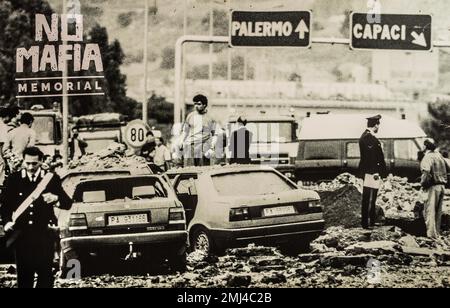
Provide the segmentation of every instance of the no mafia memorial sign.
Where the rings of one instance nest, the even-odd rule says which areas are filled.
[[[351,47],[354,49],[373,49],[396,50],[425,51],[430,51],[432,48],[432,15],[415,15],[383,14],[380,15],[380,22],[370,22],[367,17],[367,13],[353,13],[350,18],[351,40]]]
[[[289,11],[285,12],[279,11],[274,11],[270,12],[266,11],[261,12],[251,11],[232,11],[231,16],[230,43],[232,47],[301,47],[308,48],[311,44],[311,37],[310,33],[311,25],[311,12],[307,11]]]

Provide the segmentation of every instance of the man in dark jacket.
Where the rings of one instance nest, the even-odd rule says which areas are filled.
[[[359,142],[361,157],[359,168],[360,174],[364,180],[364,184],[362,204],[362,227],[366,229],[375,225],[376,213],[376,204],[377,196],[382,177],[387,177],[387,169],[382,145],[375,135],[379,132],[381,116],[379,115],[374,117],[368,118],[368,127],[361,137]]]
[[[4,230],[17,236],[11,248],[15,249],[18,281],[18,288],[32,288],[34,284],[34,276],[38,275],[37,288],[52,288],[54,281],[52,270],[55,245],[55,230],[50,227],[57,224],[53,206],[66,210],[71,208],[72,202],[71,198],[65,193],[62,187],[60,177],[54,175],[41,196],[31,204],[25,212],[13,224],[13,214],[20,206],[36,189],[47,173],[41,168],[43,156],[42,152],[36,147],[29,147],[23,152],[24,160],[24,168],[20,171],[11,175],[6,182],[4,191],[1,197],[2,211],[2,216],[6,224]]]
[[[231,153],[230,164],[251,164],[250,152],[250,148],[252,141],[253,136],[251,132],[246,128],[247,121],[244,117],[239,117],[237,121],[238,128],[231,133],[229,149]]]

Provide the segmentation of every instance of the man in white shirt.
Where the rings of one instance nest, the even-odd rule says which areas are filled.
[[[29,113],[23,113],[20,121],[21,125],[9,132],[7,140],[4,146],[4,153],[11,152],[19,156],[22,156],[24,150],[29,147],[33,147],[36,142],[36,135],[35,131],[31,128],[34,121],[34,117]]]
[[[195,106],[195,111],[189,114],[187,117],[183,127],[183,134],[181,140],[183,140],[183,149],[185,162],[185,166],[203,166],[211,164],[211,159],[214,155],[217,141],[217,124],[208,114],[207,108],[208,106],[208,100],[206,96],[202,95],[196,95],[193,99]]]

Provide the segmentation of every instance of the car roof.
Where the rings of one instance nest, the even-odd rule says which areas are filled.
[[[59,175],[61,179],[65,179],[69,177],[76,176],[84,175],[89,176],[102,176],[107,175],[110,173],[127,175],[131,175],[131,171],[124,169],[118,169],[98,170],[89,170],[77,169],[73,169],[71,170],[65,170],[59,173]]]
[[[110,178],[106,177],[98,178],[91,178],[85,179],[79,182],[78,185],[81,184],[90,182],[94,183],[95,182],[100,182],[114,180],[120,179],[122,180],[133,179],[152,178],[161,180],[163,179],[161,175],[115,175]]]
[[[263,171],[274,171],[276,170],[269,166],[253,165],[239,165],[233,164],[235,165],[219,166],[215,166],[193,167],[188,167],[184,168],[172,169],[166,173],[169,175],[192,174],[205,174],[214,175],[232,173],[242,172]]]
[[[310,118],[303,119],[299,140],[329,140],[352,139],[359,139],[367,127],[367,118],[372,115],[315,115]],[[381,120],[381,125],[377,137],[381,139],[400,139],[421,138],[428,137],[423,129],[416,123],[406,120],[397,119],[387,116],[383,116]]]

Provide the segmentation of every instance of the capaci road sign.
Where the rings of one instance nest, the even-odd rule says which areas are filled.
[[[301,47],[308,48],[311,44],[311,34],[310,36],[312,14],[308,11],[237,11],[232,11],[231,15],[230,32],[230,43],[232,47]]]
[[[353,13],[350,18],[351,40],[351,48],[356,49],[376,49],[399,50],[422,51],[430,51],[432,48],[432,15],[411,15],[389,14],[381,14],[379,22],[370,22],[367,13]]]

